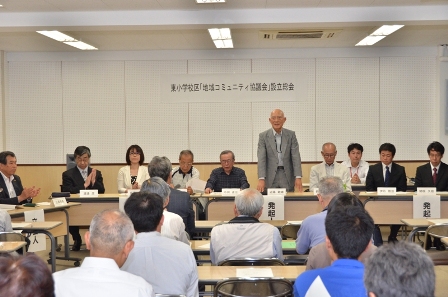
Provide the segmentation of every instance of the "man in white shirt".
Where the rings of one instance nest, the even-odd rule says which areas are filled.
[[[163,208],[164,222],[161,231],[161,235],[175,240],[183,242],[189,245],[190,244],[185,229],[185,225],[181,217],[175,213],[169,212],[166,208],[169,203],[170,188],[166,182],[162,178],[158,177],[153,177],[143,183],[141,187],[141,191],[144,192],[154,193],[162,197],[163,201]]]
[[[200,176],[199,170],[193,167],[193,162],[194,156],[191,150],[181,150],[179,157],[179,166],[172,169],[171,174],[171,183],[175,189],[187,189],[187,191],[190,195],[193,194],[193,189],[190,187],[186,187],[186,183],[190,180],[194,178],[199,178]]]
[[[336,146],[332,143],[328,142],[323,144],[321,154],[324,159],[323,162],[312,167],[310,173],[310,183],[309,188],[312,192],[316,187],[321,178],[328,176],[337,176],[342,180],[345,190],[351,191],[351,184],[349,171],[347,167],[335,162],[335,160],[337,153]]]
[[[369,163],[363,160],[361,160],[363,152],[363,146],[358,143],[351,143],[347,148],[349,160],[344,161],[340,164],[349,168],[349,171],[351,180],[351,184],[365,184],[366,177],[369,169]]]
[[[141,276],[153,286],[155,292],[159,294],[169,294],[184,295],[188,297],[195,297],[199,296],[198,287],[198,275],[196,263],[193,253],[189,245],[161,236],[160,232],[164,223],[163,202],[162,198],[158,194],[142,191],[132,194],[126,202],[124,207],[125,211],[133,222],[136,234],[134,249],[130,254],[122,270]],[[132,296],[129,293],[125,296]]]
[[[254,189],[245,189],[236,195],[234,209],[235,217],[226,224],[219,225],[214,227],[211,232],[210,253],[211,262],[216,265],[226,259],[233,258],[243,258],[247,257],[256,258],[277,258],[283,261],[282,247],[281,243],[282,239],[279,230],[270,224],[266,223],[261,223],[258,219],[262,214],[264,199],[261,193]]]
[[[104,210],[93,217],[90,228],[84,237],[87,247],[90,251],[90,257],[86,257],[80,267],[63,270],[53,274],[55,285],[55,295],[59,297],[88,297],[105,296],[112,297],[133,296],[140,297],[155,296],[152,287],[142,278],[119,269],[125,262],[134,246],[133,235],[134,237],[134,229],[131,220],[123,213],[117,210]]]

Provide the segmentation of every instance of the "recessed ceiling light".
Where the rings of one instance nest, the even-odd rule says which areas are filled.
[[[386,37],[387,36],[371,36],[369,35],[355,45],[358,46],[369,46],[374,44],[382,39]]]
[[[386,36],[391,34],[404,26],[405,25],[383,25],[372,33],[371,36]]]
[[[0,8],[2,8],[4,6],[0,4]]]
[[[77,48],[83,50],[98,50],[97,48],[93,46],[88,44],[81,41],[73,41],[69,42],[63,42],[66,44]]]
[[[70,36],[58,31],[54,30],[52,31],[36,31],[36,32],[41,34],[58,41],[77,48],[83,50],[98,50],[97,48],[84,42],[78,40]]]
[[[224,0],[196,0],[196,2],[201,4],[206,3],[223,3],[226,1]]]
[[[211,37],[217,48],[233,48],[233,43],[231,37],[231,33],[229,28],[210,28],[212,29],[208,29]]]

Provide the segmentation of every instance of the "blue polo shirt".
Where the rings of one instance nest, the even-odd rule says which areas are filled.
[[[338,259],[329,267],[306,271],[298,276],[294,284],[294,297],[304,297],[310,287],[316,279],[319,276],[323,284],[331,297],[366,297],[367,293],[363,283],[364,267],[363,263],[357,260],[347,259]]]
[[[322,212],[308,216],[302,223],[297,235],[296,244],[296,249],[298,254],[303,254],[307,253],[309,249],[325,241],[326,234],[325,225],[325,221],[327,213],[326,208]]]

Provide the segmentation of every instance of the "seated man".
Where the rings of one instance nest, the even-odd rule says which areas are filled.
[[[333,197],[340,193],[344,192],[342,181],[339,177],[331,176],[321,178],[318,184],[319,194],[317,195],[319,202],[323,209],[320,213],[309,216],[303,220],[302,224],[297,234],[296,245],[297,254],[305,254],[313,247],[321,243],[325,242],[325,218],[327,214],[327,208]]]
[[[2,209],[0,209],[0,232],[11,232],[13,231],[12,227],[11,218],[9,214],[6,210]]]
[[[80,267],[63,270],[53,274],[55,285],[55,293],[57,297],[66,297],[105,296],[112,297],[135,296],[143,297],[154,296],[153,288],[142,278],[119,269],[125,262],[134,246],[134,229],[131,220],[123,213],[117,210],[104,210],[94,216],[90,225],[90,231],[86,232],[85,239],[87,247],[90,251],[90,257],[86,257],[83,261]]]
[[[306,265],[306,270],[308,270],[327,267],[331,265],[332,261],[329,253],[326,247],[326,243],[324,242],[315,246],[310,250]],[[334,210],[338,208],[342,208],[346,206],[353,206],[358,207],[364,210],[364,206],[362,202],[352,193],[340,193],[333,198],[328,206],[327,214]],[[360,255],[359,260],[364,264],[376,249],[376,246],[374,246],[372,240],[365,252]]]
[[[179,215],[183,219],[185,227],[187,232],[191,237],[195,229],[195,215],[192,202],[188,193],[180,191],[176,189],[171,189],[169,196],[170,201],[167,207],[168,211]],[[148,172],[151,177],[159,177],[168,184],[171,184],[171,175],[172,165],[170,161],[167,157],[163,157],[155,156],[148,165]]]
[[[135,245],[122,269],[123,270],[142,277],[153,286],[154,291],[159,294],[167,294],[184,295],[188,297],[199,296],[198,289],[198,273],[195,258],[189,245],[161,236],[160,232],[164,223],[163,202],[162,198],[157,194],[140,191],[142,192],[132,194],[126,202],[124,207],[125,211],[133,222],[136,234]],[[129,293],[124,295],[131,296]]]
[[[328,176],[337,176],[342,180],[344,187],[347,191],[351,191],[351,187],[350,176],[349,171],[347,167],[335,162],[335,158],[337,154],[336,146],[332,143],[323,143],[321,154],[324,159],[322,163],[315,165],[311,168],[310,175],[310,183],[309,188],[312,192],[316,187],[321,178]]]
[[[407,188],[407,179],[404,167],[392,162],[396,152],[396,149],[394,145],[390,143],[384,143],[379,147],[380,158],[381,162],[370,166],[366,179],[366,191],[377,191],[377,187],[395,187],[397,191],[401,191],[405,192]],[[388,242],[397,242],[397,235],[401,225],[390,225],[390,234],[388,238]],[[379,228],[377,228],[375,233],[374,240],[376,246],[382,245],[383,241],[380,235]]]
[[[212,171],[206,185],[205,193],[218,192],[222,192],[222,188],[238,188],[242,190],[250,187],[244,170],[240,168],[234,166],[235,157],[233,152],[229,150],[224,150],[226,151],[221,152],[220,157],[221,168],[217,168]]]
[[[228,223],[216,226],[212,229],[210,247],[210,256],[212,264],[216,265],[226,259],[233,258],[243,258],[248,257],[257,258],[274,257],[283,260],[282,247],[281,243],[282,241],[279,230],[270,224],[266,223],[261,223],[258,219],[262,214],[264,199],[261,193],[254,189],[245,189],[235,196],[235,201],[234,212],[236,217],[229,221]]]
[[[175,240],[181,241],[189,245],[190,243],[185,230],[185,225],[181,217],[174,213],[167,211],[166,208],[169,203],[170,188],[166,182],[159,177],[152,177],[144,182],[143,183],[140,192],[144,192],[153,193],[159,195],[163,200],[163,204],[164,212],[163,210],[164,222],[161,231],[161,235]]]
[[[100,171],[90,167],[90,161],[91,153],[89,148],[85,146],[78,146],[74,152],[75,161],[77,166],[62,173],[62,192],[69,192],[72,194],[79,194],[80,190],[93,189],[97,189],[99,194],[103,194],[105,190],[103,183],[103,179]],[[79,251],[82,241],[78,226],[70,226],[69,231],[73,238],[74,243],[71,251]]]
[[[430,161],[429,163],[419,166],[416,171],[415,180],[415,190],[416,192],[418,187],[435,187],[438,192],[444,191],[448,191],[448,165],[441,161],[443,157],[445,149],[443,145],[439,142],[436,141],[429,144],[427,151]],[[441,243],[439,238],[434,238],[434,246],[439,250],[444,250],[445,246]],[[426,247],[428,250],[431,246],[431,242],[428,237],[428,244]]]
[[[33,200],[31,199],[35,197],[40,193],[40,188],[36,189],[34,186],[29,188],[23,188],[20,177],[18,175],[14,175],[17,169],[17,161],[16,157],[14,153],[9,151],[5,151],[0,153],[0,171],[1,175],[0,182],[0,204],[11,204],[15,205],[30,202]]]
[[[369,169],[369,165],[365,160],[361,160],[363,151],[363,146],[358,143],[351,143],[347,148],[349,160],[344,161],[340,164],[349,168],[351,180],[351,184],[365,184],[366,177]]]
[[[193,167],[193,162],[194,156],[191,150],[181,150],[179,157],[179,166],[172,169],[171,174],[171,183],[175,189],[187,189],[187,191],[190,195],[193,194],[193,189],[190,187],[186,187],[186,183],[191,179],[200,177],[200,173],[197,169]]]
[[[325,227],[327,235],[326,244],[331,257],[334,262],[329,267],[306,271],[299,275],[294,284],[294,297],[315,296],[340,296],[363,297],[367,295],[363,282],[364,270],[364,265],[358,260],[360,256],[368,247],[373,233],[374,225],[373,220],[368,213],[359,207],[351,206],[335,209],[328,214],[325,221]],[[321,294],[326,291],[327,294]]]
[[[369,297],[391,297],[404,296],[409,297],[434,296],[435,288],[435,275],[433,262],[426,252],[417,244],[406,241],[401,241],[394,244],[385,245],[379,248],[370,258],[365,267],[365,272],[364,283]],[[440,296],[446,293],[439,292]],[[440,281],[446,281],[441,278]]]

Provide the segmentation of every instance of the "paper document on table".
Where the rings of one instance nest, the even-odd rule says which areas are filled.
[[[194,179],[190,179],[186,184],[186,188],[190,186],[195,193],[204,193],[205,188],[206,184],[206,181],[196,178],[192,178]]]
[[[40,203],[36,203],[36,205],[41,206],[50,206],[51,204],[51,202],[38,202]]]
[[[273,277],[273,273],[271,268],[246,268],[240,269],[242,268],[237,268],[236,271],[236,277]]]
[[[204,249],[210,249],[210,243],[206,243],[208,244],[200,245],[199,248]]]
[[[15,209],[16,205],[4,204],[0,204],[0,209],[10,210]]]
[[[23,228],[31,226],[31,223],[26,222],[18,223],[12,222],[11,225],[12,223],[12,228],[15,229],[23,229]]]
[[[287,221],[287,224],[294,225],[301,225],[302,223],[302,221]]]

